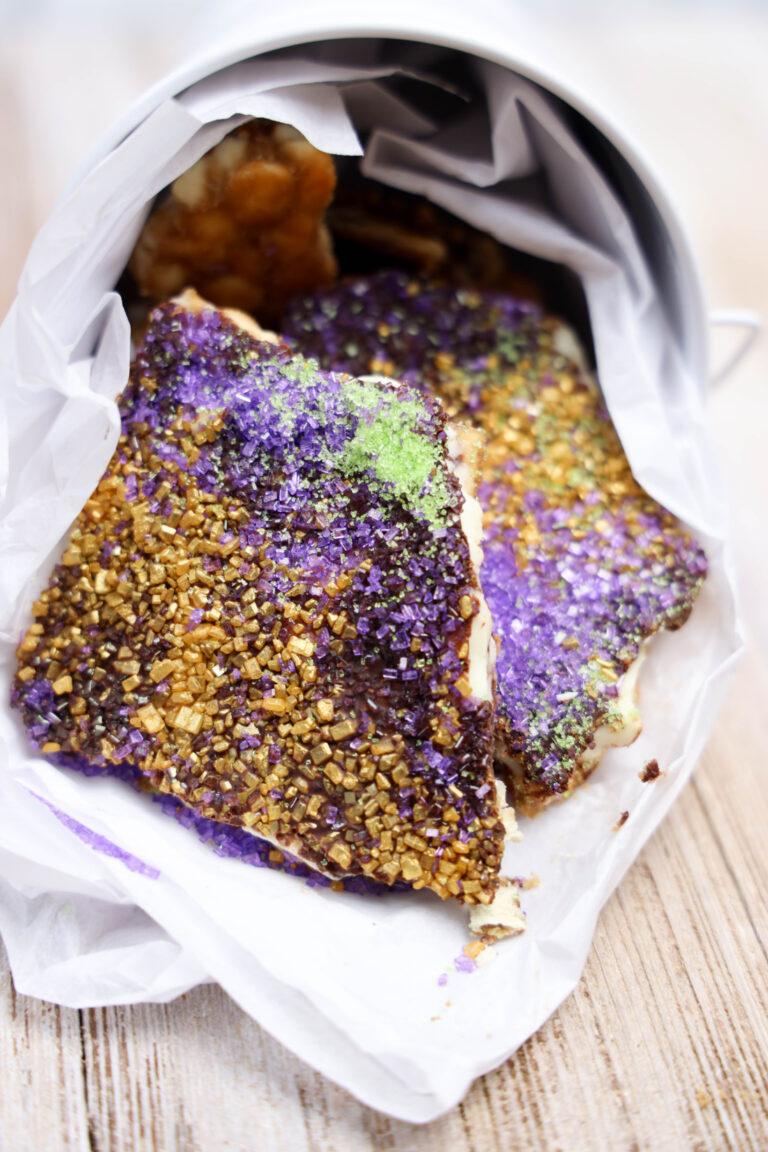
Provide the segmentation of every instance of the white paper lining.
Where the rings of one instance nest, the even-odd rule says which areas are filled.
[[[625,210],[538,89],[493,64],[481,67],[491,113],[468,107],[465,122],[430,130],[430,120],[408,108],[375,79],[381,72],[284,59],[238,65],[163,104],[73,189],[38,236],[21,280],[18,299],[0,334],[0,485],[0,695],[8,699],[14,647],[33,593],[45,582],[61,536],[99,479],[116,441],[118,421],[112,398],[122,389],[128,368],[128,325],[113,289],[154,195],[216,142],[243,115],[261,115],[293,123],[321,149],[354,157],[361,149],[338,86],[359,77],[349,101],[362,128],[377,124],[362,165],[370,176],[422,194],[518,248],[565,263],[581,275],[589,305],[601,381],[637,478],[658,498],[694,525],[707,543],[712,571],[689,625],[652,643],[640,686],[645,729],[635,746],[608,754],[594,778],[567,803],[522,826],[525,841],[508,849],[507,870],[516,875],[538,874],[540,887],[523,895],[529,931],[496,947],[492,962],[466,975],[452,965],[467,939],[465,911],[423,893],[364,897],[312,888],[296,878],[219,858],[149,801],[114,780],[85,778],[53,768],[31,753],[16,715],[0,711],[3,769],[0,779],[0,923],[19,991],[75,1005],[168,999],[206,978],[215,979],[250,1013],[299,1055],[373,1106],[408,1120],[427,1121],[456,1103],[474,1077],[497,1065],[533,1032],[573,988],[583,965],[599,909],[686,781],[701,749],[737,648],[730,585],[722,547],[722,507],[702,430],[699,391],[679,353]],[[546,166],[549,201],[515,203],[515,179]],[[135,865],[86,845],[72,830],[72,820],[133,856]],[[655,757],[667,774],[651,785],[640,783],[638,771]],[[618,833],[613,828],[624,809],[631,817]]]

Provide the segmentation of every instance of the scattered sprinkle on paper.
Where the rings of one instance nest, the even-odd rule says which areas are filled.
[[[30,793],[49,809],[62,825],[72,832],[84,843],[94,850],[104,855],[120,860],[129,870],[152,879],[158,879],[160,875],[159,871],[130,853],[125,851],[108,839],[96,833],[70,816],[60,810],[40,796],[35,793]]]

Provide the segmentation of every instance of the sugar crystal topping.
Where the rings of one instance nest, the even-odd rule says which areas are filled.
[[[485,540],[481,581],[499,636],[497,728],[502,750],[522,762],[525,786],[533,796],[565,794],[571,787],[580,756],[591,746],[598,727],[616,723],[619,679],[638,655],[642,642],[659,628],[676,628],[686,620],[706,571],[706,555],[680,524],[636,483],[597,385],[557,347],[561,323],[534,305],[505,295],[418,281],[399,271],[349,281],[293,303],[282,328],[293,344],[327,368],[356,373],[383,372],[443,398],[450,416],[470,420],[487,434],[487,446],[478,495],[484,510]]]
[[[134,764],[153,790],[179,800],[200,818],[249,829],[331,876],[364,875],[386,883],[403,882],[472,903],[490,901],[496,888],[504,833],[493,798],[491,706],[465,694],[469,629],[477,608],[476,583],[460,521],[463,496],[446,460],[444,417],[439,405],[406,387],[392,388],[327,372],[283,347],[259,343],[211,309],[196,313],[166,304],[155,312],[121,403],[122,435],[108,470],[78,518],[49,587],[34,606],[35,621],[21,643],[13,696],[32,739],[44,754],[73,756],[97,769]]]

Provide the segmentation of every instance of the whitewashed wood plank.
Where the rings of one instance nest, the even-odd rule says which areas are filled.
[[[5,952],[0,943],[0,1152],[23,1152],[40,1149],[49,1152],[85,1152],[90,1148],[89,1140],[79,1012],[15,994]]]
[[[16,283],[35,229],[36,221],[29,199],[28,190],[32,170],[31,141],[25,133],[21,122],[18,80],[19,61],[7,44],[0,43],[0,156],[6,158],[0,184],[0,319],[4,317],[14,298]]]

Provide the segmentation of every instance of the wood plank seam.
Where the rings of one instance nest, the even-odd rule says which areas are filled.
[[[84,1098],[86,1114],[86,1130],[89,1152],[100,1152],[94,1130],[94,1122],[89,1091],[88,1061],[85,1038],[85,1013],[83,1009],[78,1009],[77,1012],[81,1059]]]
[[[711,836],[717,845],[726,869],[730,876],[746,917],[753,932],[764,957],[768,962],[768,948],[753,917],[750,905],[743,890],[737,874],[726,851],[716,823],[712,818],[707,803],[704,798],[694,774],[691,785],[698,799]]]

